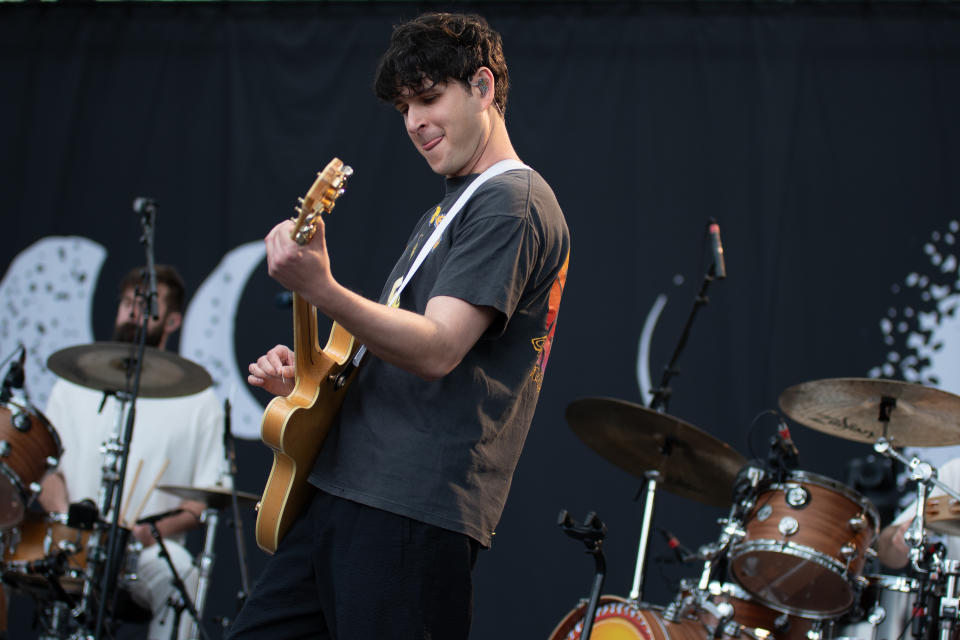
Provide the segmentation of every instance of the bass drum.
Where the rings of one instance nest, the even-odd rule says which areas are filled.
[[[705,635],[700,625],[693,620],[684,620],[676,623],[665,620],[661,610],[650,608],[642,608],[622,598],[615,596],[602,596],[599,601],[589,640],[704,640]],[[584,603],[569,613],[557,626],[549,636],[549,640],[580,640],[587,604]]]

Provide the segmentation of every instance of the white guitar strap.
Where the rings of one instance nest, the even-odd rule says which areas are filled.
[[[463,192],[454,203],[422,247],[416,258],[409,268],[401,283],[391,294],[388,304],[399,299],[400,295],[424,261],[432,249],[436,245],[445,229],[481,185],[489,179],[507,171],[518,169],[533,170],[519,160],[507,159],[496,163],[479,175]],[[366,352],[366,346],[362,345],[358,350],[353,359],[353,364],[358,367]]]
[[[398,299],[401,293],[438,241],[448,225],[480,186],[489,179],[507,171],[517,169],[531,170],[531,168],[518,160],[507,159],[498,162],[487,169],[467,187],[454,203],[422,247],[417,257],[411,265],[399,286],[391,295],[391,302]]]

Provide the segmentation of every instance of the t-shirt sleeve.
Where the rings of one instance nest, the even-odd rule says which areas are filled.
[[[475,305],[493,307],[504,316],[495,331],[502,331],[517,307],[536,263],[538,241],[522,212],[500,213],[490,212],[491,203],[480,201],[486,209],[482,215],[469,217],[457,228],[453,243],[429,297],[444,295],[459,298]],[[501,208],[508,203],[500,202]]]

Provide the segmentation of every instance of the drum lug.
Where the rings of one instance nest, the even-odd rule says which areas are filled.
[[[31,482],[29,486],[30,491],[34,494],[38,494],[41,492],[42,488],[41,484],[37,482]]]
[[[12,413],[11,418],[11,423],[13,427],[19,431],[24,432],[29,431],[31,424],[30,416],[20,410],[15,413]]]
[[[852,543],[848,543],[843,545],[839,551],[840,556],[849,563],[851,559],[855,557],[857,552],[857,547]]]
[[[10,443],[6,440],[2,440],[0,443],[0,457],[8,457],[12,449]]]
[[[795,534],[799,529],[799,523],[795,518],[788,516],[784,516],[780,521],[778,525],[778,529],[781,534],[785,536],[789,536]]]
[[[53,469],[59,466],[59,458],[52,456],[48,456],[45,461],[48,469]]]
[[[865,514],[861,513],[856,516],[848,520],[848,524],[850,528],[854,533],[859,533],[866,525]]]
[[[864,553],[865,557],[869,559],[874,559],[878,558],[878,554],[877,550],[872,547],[867,547]]]
[[[871,624],[875,626],[879,624],[885,620],[887,616],[885,608],[879,605],[871,609],[867,617],[867,621]]]
[[[785,499],[788,505],[789,506],[794,509],[801,509],[807,506],[810,500],[810,491],[801,486],[792,486],[786,492]]]

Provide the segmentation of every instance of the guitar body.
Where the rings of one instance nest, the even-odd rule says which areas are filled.
[[[267,406],[261,424],[261,438],[274,452],[273,465],[259,504],[255,532],[258,545],[269,553],[274,553],[280,542],[315,490],[307,481],[312,467],[343,401],[344,395],[357,370],[352,360],[360,347],[350,333],[334,322],[325,348],[319,349],[316,308],[294,292],[293,301],[295,372],[295,389],[286,397],[275,397]],[[335,158],[319,176],[304,198],[292,238],[300,244],[307,244],[313,236],[313,219],[331,209],[335,200],[342,192],[345,179],[352,171]]]
[[[307,479],[343,400],[344,395],[357,370],[349,364],[358,347],[352,335],[335,323],[324,350],[316,349],[316,338],[309,353],[305,354],[301,344],[295,349],[298,375],[293,393],[285,397],[276,397],[267,405],[261,426],[261,438],[274,452],[274,461],[259,506],[256,523],[256,539],[259,546],[269,553],[274,553],[278,545],[315,490]],[[316,325],[315,309],[295,296],[293,304],[307,307],[307,312],[313,316],[311,324]],[[302,366],[301,354],[310,359],[309,367]],[[342,385],[336,381],[340,374],[345,374]]]

